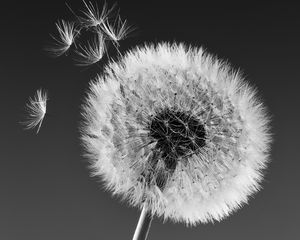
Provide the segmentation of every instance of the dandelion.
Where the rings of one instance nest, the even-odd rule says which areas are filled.
[[[128,25],[126,20],[122,21],[119,15],[118,17],[113,25],[106,21],[101,25],[100,26],[101,30],[105,33],[110,40],[113,41],[116,46],[120,46],[119,45],[118,41],[123,40],[129,35],[129,33],[133,31],[134,29],[132,26]]]
[[[26,105],[26,109],[28,112],[28,119],[24,122],[22,123],[24,124],[26,129],[32,129],[36,127],[37,127],[37,134],[39,131],[42,123],[46,113],[46,104],[48,99],[47,98],[47,93],[46,91],[42,89],[38,89],[34,98],[29,97],[29,101]]]
[[[94,176],[101,176],[106,186],[114,195],[118,195],[129,201],[131,205],[143,209],[133,240],[146,238],[152,216],[158,216],[188,225],[218,221],[223,219],[248,202],[249,197],[260,189],[264,171],[268,161],[269,144],[271,140],[268,125],[269,121],[263,104],[257,100],[255,91],[245,82],[240,74],[229,67],[229,65],[198,48],[187,47],[183,44],[173,44],[164,43],[156,45],[146,45],[130,51],[118,62],[109,63],[103,75],[91,83],[89,93],[83,106],[82,140],[91,163],[91,168]]]
[[[74,42],[75,38],[79,33],[79,31],[77,30],[74,22],[68,22],[63,20],[56,22],[56,26],[59,34],[57,38],[51,35],[55,42],[53,46],[48,48],[47,50],[53,54],[55,56],[60,56],[67,52],[71,46]]]
[[[106,49],[105,40],[104,36],[100,33],[98,33],[95,37],[88,45],[83,47],[81,46],[80,45],[81,51],[76,50],[76,54],[77,53],[79,57],[75,59],[78,63],[76,64],[80,66],[85,66],[94,64],[101,60],[105,53]]]
[[[95,27],[99,26],[100,25],[106,21],[108,19],[109,19],[111,13],[115,7],[115,3],[110,9],[108,9],[106,1],[104,4],[101,13],[100,12],[97,4],[96,2],[95,7],[91,2],[85,3],[87,2],[83,1],[86,8],[86,11],[82,10],[84,17],[79,17],[81,25],[86,28]]]

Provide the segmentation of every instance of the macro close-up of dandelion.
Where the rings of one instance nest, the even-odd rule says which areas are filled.
[[[294,107],[299,101],[298,63],[300,17],[295,3],[259,3],[207,2],[82,0],[63,2],[54,0],[41,2],[7,1],[2,6],[3,12],[0,16],[2,25],[0,78],[1,82],[2,159],[1,163],[0,240],[66,240],[97,239],[168,240],[225,239],[266,240],[299,239],[300,194],[298,190],[299,174],[298,148],[299,116]]]
[[[92,165],[93,174],[102,177],[108,189],[114,194],[121,195],[133,205],[150,212],[152,216],[156,215],[189,225],[208,222],[219,221],[246,203],[250,195],[259,190],[263,171],[268,161],[268,153],[270,137],[268,133],[268,118],[261,103],[255,97],[255,91],[243,81],[242,77],[227,64],[198,48],[189,47],[182,44],[173,44],[163,43],[156,45],[147,45],[128,52],[120,62],[110,64],[104,69],[104,74],[91,84],[89,95],[83,108],[85,121],[82,130],[82,138]]]

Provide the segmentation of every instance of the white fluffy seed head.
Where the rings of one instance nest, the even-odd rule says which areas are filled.
[[[34,97],[33,98],[29,97],[29,101],[26,105],[26,109],[28,113],[26,122],[25,121],[21,123],[25,125],[25,129],[32,129],[36,127],[37,127],[37,134],[39,131],[42,123],[46,113],[47,99],[48,101],[47,95],[47,91],[46,91],[42,89],[38,89]]]
[[[100,176],[109,190],[129,201],[130,204],[141,208],[146,200],[152,214],[190,225],[221,220],[247,202],[250,196],[259,190],[268,159],[270,137],[268,125],[269,121],[264,106],[257,100],[255,92],[243,79],[238,72],[233,71],[227,64],[204,52],[202,48],[187,47],[183,44],[163,44],[139,47],[129,52],[118,62],[112,62],[105,68],[105,74],[92,82],[83,109],[82,140],[91,163],[93,175]]]

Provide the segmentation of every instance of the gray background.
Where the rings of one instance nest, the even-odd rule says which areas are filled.
[[[53,59],[46,55],[42,48],[51,40],[49,33],[55,33],[55,21],[60,18],[68,19],[72,17],[64,1],[9,1],[1,3],[0,26],[0,110],[1,115],[0,134],[1,157],[0,161],[0,240],[34,240],[131,239],[139,214],[138,210],[130,207],[125,202],[121,202],[104,190],[99,181],[90,177],[78,138],[79,107],[90,79],[99,71],[101,65],[84,68],[75,67],[70,57],[64,57]],[[191,228],[169,222],[163,223],[161,219],[155,218],[148,239],[190,239],[221,239],[265,239],[299,239],[299,203],[300,199],[299,184],[299,87],[300,19],[298,5],[284,1],[283,3],[261,4],[243,2],[239,4],[228,3],[220,5],[214,1],[207,3],[181,1],[177,4],[171,1],[119,1],[118,6],[121,10],[121,16],[138,27],[136,34],[121,43],[121,52],[143,42],[182,41],[198,46],[202,45],[210,52],[230,61],[234,67],[239,67],[250,82],[257,87],[273,118],[272,126],[275,139],[272,150],[272,161],[267,172],[263,190],[254,196],[247,205],[227,219],[219,223],[202,225]],[[38,135],[33,131],[24,131],[19,123],[24,117],[24,105],[40,86],[49,90],[48,114]],[[82,9],[83,5],[81,1],[68,1],[73,9]],[[104,2],[98,1],[99,7]]]

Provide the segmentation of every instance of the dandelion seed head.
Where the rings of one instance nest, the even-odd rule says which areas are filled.
[[[106,67],[104,75],[99,75],[98,79],[92,82],[83,109],[84,122],[82,128],[82,140],[91,163],[93,175],[102,177],[108,190],[129,201],[134,206],[141,207],[146,200],[152,214],[191,225],[222,220],[247,202],[250,196],[259,190],[263,176],[262,172],[267,167],[270,138],[268,125],[269,121],[263,104],[257,100],[255,91],[246,83],[241,75],[229,67],[229,65],[198,48],[187,47],[183,44],[173,44],[164,43],[156,45],[146,45],[130,51],[118,62],[112,62]]]
[[[34,97],[33,98],[29,97],[29,101],[26,105],[26,109],[28,113],[26,121],[22,122],[25,126],[25,129],[32,129],[36,127],[37,127],[37,134],[39,131],[42,123],[46,113],[47,100],[47,91],[46,91],[42,89],[38,89]]]

